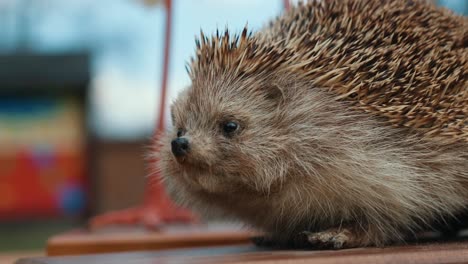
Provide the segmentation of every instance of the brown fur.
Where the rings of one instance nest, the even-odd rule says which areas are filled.
[[[371,245],[381,245],[406,238],[409,233],[429,227],[436,221],[443,221],[464,210],[468,204],[468,133],[467,124],[468,80],[467,19],[420,1],[395,1],[325,0],[301,4],[273,21],[268,27],[252,35],[245,30],[240,36],[216,35],[210,39],[202,35],[190,67],[192,85],[179,96],[172,106],[174,130],[161,140],[160,167],[169,191],[177,201],[199,210],[203,214],[237,218],[268,233],[279,241],[290,241],[298,232],[309,231],[312,244],[325,237],[339,241],[333,245],[338,248]],[[169,142],[177,136],[177,129],[182,129],[191,146],[189,154],[181,160],[172,155]],[[221,131],[221,123],[233,120],[242,127],[233,137],[226,137]]]

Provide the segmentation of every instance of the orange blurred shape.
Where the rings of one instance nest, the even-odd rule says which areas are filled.
[[[4,183],[0,183],[0,192],[2,196],[0,200],[0,210],[10,210],[16,208],[17,196],[13,189],[14,189],[12,184]]]

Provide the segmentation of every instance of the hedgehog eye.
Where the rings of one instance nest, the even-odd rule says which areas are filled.
[[[235,122],[231,121],[223,123],[222,127],[223,131],[226,136],[230,136],[239,129],[239,124]]]
[[[183,132],[185,132],[181,129],[178,129],[177,134],[177,136],[178,138],[183,136]]]

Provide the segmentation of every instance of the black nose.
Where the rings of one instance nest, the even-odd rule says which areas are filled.
[[[180,137],[178,137],[171,142],[172,151],[173,153],[176,157],[180,157],[186,155],[189,149],[189,142],[186,138]]]

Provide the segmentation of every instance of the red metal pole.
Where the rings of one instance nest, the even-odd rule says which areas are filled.
[[[161,224],[173,222],[193,222],[194,218],[189,212],[183,209],[176,207],[167,195],[160,180],[160,176],[157,172],[150,177],[149,176],[146,185],[143,206],[106,214],[92,219],[90,223],[91,227],[95,228],[106,225],[119,223],[122,224],[129,224],[144,223],[148,228],[157,229]],[[168,75],[169,71],[170,53],[172,22],[172,0],[165,0],[166,14],[165,34],[164,43],[164,53],[162,79],[160,95],[159,114],[154,134],[155,137],[159,137],[165,129],[165,115]],[[152,151],[159,151],[159,149],[155,149]],[[156,159],[150,162],[157,162]]]
[[[290,8],[290,0],[283,0],[283,6],[285,10],[289,10]]]
[[[159,109],[159,115],[155,131],[158,134],[164,131],[165,127],[165,114],[166,106],[167,86],[169,69],[170,57],[171,36],[172,28],[172,0],[165,0],[166,14],[165,32],[164,45],[164,54],[163,65],[162,78]]]
[[[176,221],[181,222],[192,222],[194,219],[190,213],[184,209],[177,207],[169,198],[161,182],[159,172],[149,177],[146,187],[145,196],[146,215],[144,223],[150,228],[157,228],[160,224],[172,222]],[[155,136],[157,137],[161,136],[165,129],[165,116],[167,96],[169,71],[172,24],[172,0],[165,0],[166,16],[164,50],[164,55],[161,87],[160,100],[160,105],[159,115],[155,131]],[[159,149],[155,149],[152,151],[159,151]]]
[[[172,25],[172,0],[165,0],[166,16],[165,28],[164,47],[162,78],[161,89],[160,93],[159,114],[154,133],[154,137],[160,137],[165,129],[165,116],[166,106],[167,86],[169,71],[171,37]],[[172,203],[169,199],[160,180],[160,174],[153,174],[148,180],[146,184],[145,197],[145,206],[151,207],[159,209],[159,214],[167,214],[170,212],[168,208],[172,206]],[[159,149],[153,149],[153,151],[159,151]],[[154,160],[150,162],[158,162]]]

